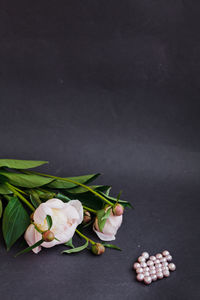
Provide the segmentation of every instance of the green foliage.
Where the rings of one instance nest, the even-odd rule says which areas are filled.
[[[34,168],[42,165],[48,163],[47,161],[41,161],[23,160],[5,159],[0,159],[0,167],[5,167],[15,169],[25,169]]]
[[[103,246],[109,248],[115,249],[121,251],[122,251],[122,249],[115,245],[106,243],[107,242],[102,242]]]
[[[12,194],[13,193],[8,187],[6,184],[2,183],[1,185],[0,183],[0,194],[4,195],[8,194]]]
[[[33,174],[28,175],[28,174],[15,173],[9,172],[2,170],[0,170],[0,174],[5,176],[8,180],[8,182],[14,185],[27,188],[33,188],[42,186],[47,184],[53,181],[54,179]]]
[[[52,219],[50,215],[47,215],[46,217],[48,228],[48,230],[50,230],[52,226],[52,223],[53,225]]]
[[[0,219],[2,217],[3,209],[2,200],[0,198]]]
[[[79,247],[74,248],[67,250],[62,251],[62,253],[64,253],[68,254],[80,252],[84,250],[86,247],[87,249],[88,243],[87,239],[85,243],[85,244]]]
[[[30,219],[29,216],[24,208],[20,202],[17,197],[12,197],[5,209],[4,211],[3,218],[3,224],[2,226],[4,239],[6,243],[7,249],[8,251],[11,247],[25,231],[30,223]]]
[[[58,179],[56,180],[55,180],[46,186],[49,188],[58,189],[68,189],[72,188],[77,187],[77,184],[71,183],[72,182],[63,181]],[[98,173],[99,174],[86,175],[74,177],[66,177],[66,179],[72,180],[77,182],[80,183],[85,184],[90,182],[97,178],[100,174]]]
[[[112,207],[111,209],[111,207],[106,211],[106,213],[104,209],[100,210],[97,212],[98,224],[100,231],[103,231],[103,229],[105,225],[106,221],[110,215]]]
[[[39,246],[43,243],[43,239],[40,240],[33,245],[29,247],[28,247],[21,251],[16,254],[15,257],[16,257],[22,254],[30,252],[31,250]]]
[[[64,244],[65,245],[72,248],[75,248],[73,244],[72,237],[69,241]]]

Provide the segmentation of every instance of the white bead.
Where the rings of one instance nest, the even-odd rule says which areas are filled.
[[[158,279],[162,279],[163,277],[163,273],[161,272],[157,272],[156,274]]]
[[[165,249],[162,253],[163,256],[166,256],[170,255],[169,251],[166,250]]]
[[[156,268],[156,273],[159,273],[163,271],[162,268]]]
[[[164,277],[169,277],[170,276],[170,272],[166,270],[164,270],[163,273]]]
[[[156,274],[156,270],[150,270],[150,273],[151,275]]]
[[[145,262],[141,262],[140,266],[143,268],[147,267],[147,264]]]
[[[170,263],[168,266],[169,270],[171,271],[175,271],[176,269],[176,265],[174,263]]]
[[[163,262],[162,265],[162,267],[167,267],[168,266],[168,262]]]
[[[159,264],[155,264],[156,269],[157,268],[161,268],[162,266],[162,264],[160,262]]]
[[[150,270],[150,268],[149,267],[145,267],[143,270],[145,271],[143,272],[149,272]]]
[[[163,256],[160,260],[161,264],[163,262],[166,262],[168,260],[164,257]]]
[[[172,260],[172,256],[170,255],[169,255],[166,257],[167,261],[171,261]]]
[[[155,266],[153,265],[148,268],[151,270],[155,270]]]
[[[151,275],[149,274],[151,273],[147,272],[142,273],[144,274],[144,277],[147,277]]]
[[[138,262],[142,263],[140,262],[145,262],[145,258],[142,256],[141,255],[138,259]]]
[[[169,271],[169,268],[167,267],[162,267],[162,271]]]
[[[140,264],[137,262],[133,264],[133,269],[137,270],[135,269],[140,268]]]
[[[156,281],[157,279],[157,275],[156,274],[152,274],[151,277],[152,281]]]
[[[157,258],[154,262],[154,264],[159,264],[160,262],[159,258],[158,260]]]
[[[153,266],[153,264],[154,264],[152,260],[148,260],[147,263],[148,266]]]
[[[136,269],[136,273],[143,273],[143,268],[139,267],[141,268],[138,268]]]
[[[151,277],[149,276],[145,277],[144,276],[144,280],[145,284],[150,284],[152,281]]]
[[[143,252],[142,255],[146,260],[147,258],[148,260],[149,256],[148,252]]]
[[[163,258],[162,257],[162,254],[158,253],[157,255],[156,253],[156,258],[159,259]]]
[[[150,256],[150,260],[155,261],[156,259],[156,257],[154,256]]]
[[[144,277],[145,276],[141,273],[137,275],[137,280],[139,281],[143,281]]]

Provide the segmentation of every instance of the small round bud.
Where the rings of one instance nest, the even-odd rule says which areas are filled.
[[[83,223],[86,224],[90,222],[91,220],[91,215],[89,211],[84,211]]]
[[[45,231],[42,235],[42,237],[45,242],[49,242],[53,241],[55,237],[53,232],[49,230]]]
[[[100,255],[104,253],[105,252],[105,248],[102,244],[98,243],[97,243],[93,245],[92,246],[91,251],[96,255]]]
[[[124,210],[123,206],[119,204],[118,204],[114,206],[112,210],[114,215],[117,216],[121,216],[123,214]]]

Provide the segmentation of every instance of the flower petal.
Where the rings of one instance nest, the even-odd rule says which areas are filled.
[[[33,245],[41,239],[41,234],[35,230],[34,226],[32,223],[27,229],[25,233],[24,237],[29,246],[32,246]],[[41,246],[39,246],[31,250],[33,251],[33,252],[37,254],[37,253],[41,251]]]
[[[93,229],[94,231],[100,239],[104,241],[111,241],[115,240],[115,235],[109,234],[105,234],[96,230],[94,226]]]

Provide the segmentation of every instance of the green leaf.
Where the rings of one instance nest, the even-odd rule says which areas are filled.
[[[47,161],[41,161],[23,160],[5,159],[0,159],[0,167],[6,167],[14,169],[25,169],[34,168],[42,165],[48,163]]]
[[[1,199],[0,200],[0,218],[1,218],[3,211],[3,207]]]
[[[38,194],[34,190],[30,190],[28,191],[30,194],[30,198],[31,202],[36,209],[41,203],[42,203],[40,199]]]
[[[72,237],[67,243],[65,243],[63,244],[72,248],[75,248],[72,241]]]
[[[109,248],[115,249],[121,251],[123,250],[115,245],[111,244],[110,244],[103,242],[102,241],[103,246]]]
[[[8,251],[11,247],[25,231],[30,223],[30,219],[28,214],[20,202],[17,197],[12,197],[5,209],[4,211],[2,228],[3,230],[3,234],[7,247]]]
[[[7,182],[8,181],[6,177],[5,176],[0,174],[0,182],[1,184]]]
[[[46,217],[48,228],[48,230],[50,230],[52,226],[52,223],[53,225],[52,219],[50,215],[47,215]]]
[[[86,239],[86,243],[83,245],[79,247],[74,248],[67,250],[62,251],[62,253],[66,253],[69,254],[73,253],[80,252],[86,248],[87,248],[88,244],[88,242]]]
[[[80,186],[72,189],[67,189],[65,192],[68,194],[77,194],[88,193],[92,193],[85,188]],[[102,192],[107,190],[109,186],[99,185],[90,185],[92,186],[87,186],[96,191],[102,191]]]
[[[33,188],[45,185],[49,183],[55,179],[39,176],[34,174],[30,174],[30,175],[18,173],[13,173],[2,170],[0,170],[0,174],[2,174],[8,178],[9,182],[10,183],[14,185],[29,188]]]
[[[105,194],[106,193],[100,192],[99,192],[100,194],[104,196],[104,197],[112,202],[117,202],[121,204],[125,207],[128,207],[133,208],[131,203],[127,201],[115,198]]]
[[[63,202],[67,202],[71,200],[70,198],[65,195],[61,193],[57,193],[56,198],[57,198],[63,201]]]
[[[97,212],[98,224],[100,231],[102,231],[105,225],[106,221],[110,215],[110,213],[112,208],[111,207],[106,211],[106,213],[104,209],[100,210]]]
[[[65,181],[59,180],[54,180],[54,181],[47,185],[47,187],[55,189],[67,189],[77,187],[77,185],[73,183]],[[99,174],[86,175],[74,177],[66,177],[66,179],[74,180],[75,181],[79,183],[83,183],[84,184],[92,181],[97,178],[100,174],[98,173]]]
[[[29,247],[28,247],[25,249],[17,253],[15,256],[16,257],[22,254],[29,252],[33,249],[37,247],[43,243],[43,239],[40,240],[33,245]]]
[[[13,192],[9,190],[8,186],[5,184],[0,184],[0,194],[6,194],[4,195],[8,194],[12,194]]]

